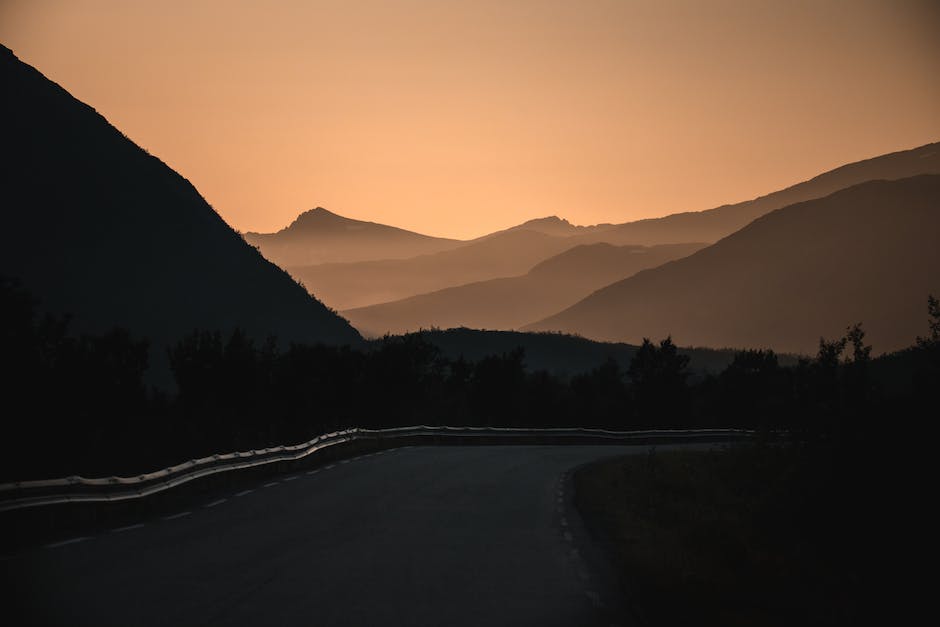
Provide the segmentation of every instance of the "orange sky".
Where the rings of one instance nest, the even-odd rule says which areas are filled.
[[[842,163],[940,140],[940,4],[931,0],[632,1],[624,0],[341,0],[331,1],[163,0],[0,0],[0,40],[20,57],[94,107],[131,138],[187,177],[234,228],[267,232],[281,228],[303,210],[320,205],[347,216],[388,223],[436,235],[468,238],[539,216],[558,214],[576,223],[618,222],[747,199],[804,179]]]

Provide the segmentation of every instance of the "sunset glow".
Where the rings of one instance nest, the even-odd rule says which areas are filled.
[[[424,0],[231,2],[203,0],[163,3],[92,0],[17,0],[0,3],[0,40],[80,99],[90,103],[133,140],[186,176],[233,227],[245,231],[275,231],[318,204],[348,217],[382,222],[440,236],[468,238],[539,216],[558,214],[580,224],[623,221],[739,201],[800,181],[842,163],[923,144],[940,138],[940,12],[936,3],[863,0],[804,2],[726,1],[454,1]]]

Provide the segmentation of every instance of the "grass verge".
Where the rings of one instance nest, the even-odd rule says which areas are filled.
[[[826,465],[797,449],[743,445],[728,450],[704,452],[656,452],[604,461],[580,469],[575,475],[575,503],[592,533],[610,550],[627,602],[646,625],[752,625],[759,626],[860,624],[859,583],[861,564],[842,523],[853,508],[845,499],[854,492],[849,489],[834,495],[832,488],[841,479],[825,472]]]

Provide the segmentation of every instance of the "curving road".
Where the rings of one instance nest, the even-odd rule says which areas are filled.
[[[569,502],[566,477],[575,466],[613,455],[646,451],[648,447],[604,446],[470,446],[466,447],[411,447],[360,457],[343,463],[243,487],[237,492],[219,494],[187,510],[129,527],[32,550],[4,560],[6,606],[26,618],[25,624],[117,626],[192,625],[305,625],[328,626],[408,625],[600,625],[623,624],[609,583]]]

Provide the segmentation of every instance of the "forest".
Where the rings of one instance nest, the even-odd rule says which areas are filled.
[[[2,350],[5,455],[0,470],[0,481],[70,476],[133,475],[209,454],[301,442],[325,432],[350,427],[377,428],[417,424],[522,427],[598,427],[622,430],[650,428],[732,427],[758,430],[761,438],[814,447],[830,458],[857,462],[875,446],[921,419],[917,407],[930,406],[940,374],[940,304],[929,296],[924,337],[914,338],[909,349],[873,359],[862,324],[848,326],[843,337],[819,340],[818,354],[784,366],[772,350],[740,350],[722,372],[692,378],[687,355],[680,354],[674,337],[642,342],[627,369],[611,358],[588,372],[567,376],[527,368],[523,348],[472,360],[446,357],[421,334],[388,336],[364,348],[255,341],[243,332],[194,331],[166,349],[176,390],[157,389],[146,383],[150,343],[119,328],[97,336],[70,332],[70,319],[41,313],[38,303],[20,284],[5,279],[0,290]]]

